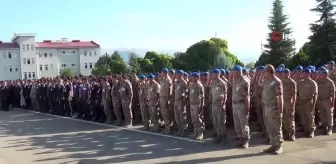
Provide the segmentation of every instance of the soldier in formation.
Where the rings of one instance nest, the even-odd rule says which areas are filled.
[[[151,73],[136,75],[132,73],[129,77],[125,74],[110,74],[104,77],[80,76],[72,79],[59,77],[55,78],[45,78],[34,80],[0,81],[0,108],[6,112],[12,107],[19,107],[40,112],[116,125],[130,128],[134,123],[142,122],[144,130],[157,133],[161,132],[168,135],[172,134],[184,138],[190,131],[195,135],[191,136],[197,140],[202,140],[206,133],[210,133],[215,143],[225,144],[228,139],[228,127],[234,127],[239,147],[248,148],[250,137],[250,122],[255,120],[258,126],[256,130],[260,131],[271,145],[265,152],[276,154],[282,154],[284,140],[295,141],[295,133],[301,131],[308,137],[314,137],[316,128],[321,128],[326,135],[331,135],[334,120],[335,92],[335,84],[336,76],[335,63],[332,61],[318,68],[311,66],[303,67],[298,65],[292,72],[282,64],[276,68],[271,65],[261,66],[255,69],[247,69],[237,65],[230,69],[221,69],[215,68],[208,72],[187,72],[183,70],[171,70],[164,67],[160,73]]]

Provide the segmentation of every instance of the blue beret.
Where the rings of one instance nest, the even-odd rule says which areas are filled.
[[[226,71],[227,74],[230,74],[231,71],[228,69]]]
[[[295,70],[300,71],[304,70],[303,69],[303,67],[301,66],[297,66],[295,69]]]
[[[184,74],[184,71],[183,70],[179,70],[175,73],[180,74]]]
[[[249,71],[245,68],[244,68],[241,70],[245,73],[247,73]]]
[[[283,64],[281,64],[277,67],[285,68],[285,65]]]
[[[328,74],[328,70],[327,69],[323,69],[321,72],[321,73],[326,74]]]
[[[288,69],[285,69],[284,68],[283,73],[289,73],[292,72]]]
[[[203,72],[202,75],[207,76],[209,75],[209,72]]]
[[[145,79],[146,77],[146,76],[142,74],[143,75],[139,75],[139,79]]]
[[[242,71],[243,69],[241,66],[237,65],[236,64],[233,68],[234,71]]]
[[[282,73],[282,69],[277,68],[275,71],[277,73]]]
[[[190,75],[186,72],[184,72],[183,74],[184,76],[188,76]]]
[[[335,62],[334,61],[330,61],[326,64],[330,64],[335,65]]]
[[[223,74],[227,73],[226,72],[225,69],[220,69],[220,73]]]
[[[200,75],[198,72],[194,72],[190,75],[194,77],[199,77]]]
[[[303,72],[310,73],[311,73],[311,70],[309,68],[305,68],[303,71]]]
[[[219,69],[215,68],[216,69],[212,69],[211,73],[217,73],[217,74],[221,72]]]
[[[148,79],[152,79],[155,78],[155,75],[151,73],[147,76]]]
[[[173,69],[169,71],[170,73],[175,74],[175,69],[174,71]]]
[[[257,71],[261,71],[265,69],[265,67],[263,66],[259,66],[261,67],[258,67]]]
[[[161,71],[161,72],[168,73],[169,71],[169,69],[167,68],[163,68]]]
[[[248,71],[251,72],[256,72],[256,69],[254,68],[252,68]]]

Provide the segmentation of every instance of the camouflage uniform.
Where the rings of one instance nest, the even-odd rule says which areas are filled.
[[[188,91],[189,89],[189,97],[190,107],[191,117],[193,125],[194,131],[194,138],[197,139],[203,139],[204,125],[203,121],[202,120],[202,110],[204,102],[204,88],[202,84],[198,81],[195,83],[190,82],[189,86]]]
[[[283,80],[282,78],[283,86],[283,96],[284,102],[283,121],[283,131],[285,138],[287,138],[291,140],[295,140],[295,108],[294,110],[295,106],[291,105],[294,103],[295,104],[296,98],[297,90],[297,85],[295,81],[291,78],[284,78]]]
[[[170,112],[168,107],[169,99],[171,98],[172,86],[172,81],[170,77],[168,76],[166,77],[161,79],[160,94],[160,108],[163,119],[165,126],[165,133],[169,134],[170,132],[171,134],[171,126],[172,122],[170,114],[172,113]]]
[[[148,86],[148,92],[147,97],[148,101],[148,105],[150,116],[151,123],[152,123],[154,127],[152,130],[155,132],[159,132],[160,128],[159,123],[159,104],[158,102],[159,98],[160,86],[155,80],[153,83],[149,83]]]
[[[178,135],[182,135],[183,131],[187,128],[186,115],[186,102],[187,86],[187,82],[183,79],[176,79],[174,83],[174,106],[174,112],[176,123],[178,127],[179,131],[178,130]]]
[[[126,79],[122,82],[120,82],[119,91],[121,102],[123,113],[125,117],[125,121],[127,126],[131,126],[132,124],[133,115],[132,114],[132,103],[133,93],[132,86],[129,80]]]
[[[147,92],[148,85],[144,80],[140,82],[139,81],[138,87],[139,85],[139,95],[138,95],[140,107],[141,115],[145,130],[148,130],[149,128],[149,110],[147,104],[147,98],[148,90]]]

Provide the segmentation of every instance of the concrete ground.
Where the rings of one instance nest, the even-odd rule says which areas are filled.
[[[242,164],[246,163],[251,164],[318,164],[336,164],[336,135],[330,136],[326,136],[318,135],[315,139],[300,138],[294,142],[286,142],[284,145],[284,154],[277,156],[260,153],[264,149],[268,147],[258,133],[252,134],[251,147],[247,149],[234,148],[233,134],[229,137],[230,141],[227,145],[214,144],[207,140],[200,142],[189,139],[150,133],[141,131],[136,127],[128,129],[95,123],[87,122],[70,118],[65,118],[16,109],[9,112],[0,112],[0,164],[28,164],[32,163],[49,164],[105,164],[109,163],[152,164],[188,164],[209,163]]]

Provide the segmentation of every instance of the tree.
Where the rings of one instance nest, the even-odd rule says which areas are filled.
[[[323,64],[330,60],[335,60],[335,56],[336,30],[335,21],[334,17],[336,14],[334,10],[335,4],[334,6],[333,1],[327,0],[316,0],[317,4],[318,5],[314,8],[310,10],[317,13],[320,15],[319,19],[310,25],[310,29],[312,33],[312,34],[309,38],[310,50],[308,54],[311,59],[314,62],[311,64],[319,65]]]
[[[110,69],[112,73],[128,72],[128,70],[127,65],[123,59],[120,55],[118,51],[114,51],[114,52],[111,56],[111,62],[110,66],[111,65]]]
[[[151,61],[152,66],[152,70],[150,71],[156,72],[161,70],[159,69],[166,68],[172,68],[172,57],[167,54],[160,54],[156,52],[152,51],[149,51],[145,53],[144,59]],[[148,61],[147,64],[149,64]]]
[[[73,77],[73,73],[71,69],[69,68],[65,68],[61,70],[60,73],[61,77]]]
[[[306,66],[310,64],[311,63],[309,59],[309,56],[308,56],[303,48],[301,48],[299,52],[291,58],[287,65],[288,68],[293,69],[297,66],[299,65]]]
[[[140,58],[133,52],[132,51],[129,55],[129,59],[128,63],[130,70],[134,72],[139,73],[141,72],[141,68],[139,62],[138,62]]]
[[[110,57],[110,55],[106,53],[98,59],[94,69],[93,69],[91,73],[94,75],[102,76],[106,75],[111,72],[113,73],[128,72],[128,70],[127,65],[123,59],[120,55],[118,51],[114,51],[114,52]]]
[[[245,67],[249,69],[254,68],[256,63],[254,62],[250,62],[246,64]]]
[[[259,58],[257,62],[258,65],[272,64],[275,65],[284,64],[288,62],[291,57],[295,52],[295,47],[294,49],[295,41],[291,38],[283,38],[280,41],[273,39],[273,34],[279,32],[287,36],[290,36],[292,32],[291,28],[288,27],[289,24],[287,20],[288,20],[287,16],[283,12],[283,8],[282,1],[280,0],[274,0],[273,5],[272,14],[269,20],[269,24],[268,27],[270,31],[268,34],[267,40],[267,44],[263,45],[265,49]]]

